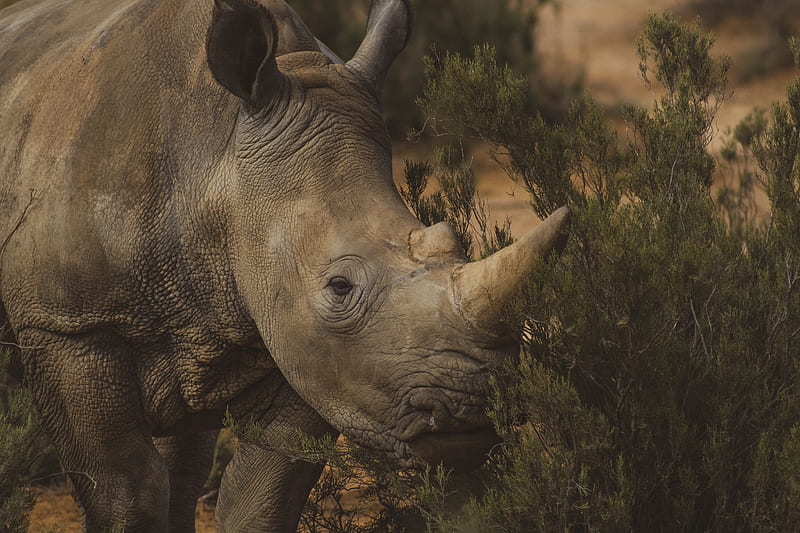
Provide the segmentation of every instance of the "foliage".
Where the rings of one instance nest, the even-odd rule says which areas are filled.
[[[762,252],[764,259],[765,287],[772,295],[769,326],[765,336],[765,354],[774,358],[780,370],[785,373],[785,387],[774,395],[771,416],[759,438],[749,481],[753,495],[748,517],[754,525],[765,531],[788,531],[800,528],[800,467],[797,451],[800,441],[800,425],[798,421],[798,349],[800,297],[800,233],[800,77],[787,90],[787,102],[774,105],[772,111],[772,124],[756,150],[771,203],[771,218]],[[792,39],[791,48],[800,69],[800,40]]]
[[[499,388],[493,416],[507,437],[506,452],[483,500],[475,501],[469,516],[479,517],[480,529],[525,530],[787,531],[798,529],[797,503],[798,387],[797,335],[800,331],[798,281],[800,274],[800,136],[800,85],[789,88],[789,103],[775,107],[770,128],[757,112],[734,131],[732,145],[736,153],[755,152],[763,169],[774,217],[769,228],[759,227],[747,212],[734,221],[732,204],[715,207],[711,193],[715,164],[707,149],[716,112],[726,96],[727,59],[709,59],[712,39],[668,16],[652,17],[638,45],[643,80],[661,84],[664,93],[650,109],[626,108],[630,136],[628,150],[621,151],[597,107],[587,98],[575,104],[566,125],[547,128],[515,106],[489,105],[494,115],[483,120],[466,110],[461,128],[447,127],[458,134],[468,130],[507,152],[509,174],[529,186],[535,211],[543,216],[565,201],[573,208],[572,239],[560,259],[541,266],[518,301],[517,316],[524,329],[527,350],[521,365],[508,371],[516,386]],[[493,87],[492,65],[480,65],[488,56],[477,52],[474,59],[451,58],[423,100],[430,109],[447,109],[447,103],[460,97],[441,80],[483,70],[489,72],[487,93],[515,102]],[[493,124],[514,124],[512,135],[525,143],[510,143]],[[744,199],[753,186],[738,189]],[[480,92],[479,84],[462,92]]]
[[[0,377],[0,530],[11,532],[24,532],[28,530],[28,515],[33,507],[35,498],[28,485],[28,475],[41,450],[39,446],[40,428],[30,395],[26,390],[12,383],[10,376],[3,373]],[[0,369],[4,370],[9,366],[10,351],[3,349],[0,353]]]
[[[748,232],[756,222],[759,214],[755,199],[755,188],[760,180],[754,152],[758,150],[763,136],[767,128],[767,112],[762,109],[755,109],[742,120],[734,129],[726,131],[720,155],[722,170],[719,174],[722,184],[717,193],[716,204],[720,214],[725,220],[730,231],[735,233],[738,238],[744,241]]]
[[[453,159],[452,148],[438,151],[436,168],[429,162],[406,161],[405,176],[406,186],[400,188],[401,195],[415,215],[427,226],[440,222],[448,222],[454,229],[466,257],[471,257],[477,235],[481,245],[480,256],[484,257],[513,242],[510,232],[510,222],[507,218],[503,224],[490,227],[488,209],[477,193],[475,175],[470,163]],[[440,172],[437,178],[439,189],[431,194],[424,194],[436,169]]]
[[[225,468],[232,458],[235,448],[235,438],[229,430],[223,429],[219,434],[215,447],[211,470],[204,486],[205,495],[200,498],[204,501],[216,501],[216,492],[219,488]]]

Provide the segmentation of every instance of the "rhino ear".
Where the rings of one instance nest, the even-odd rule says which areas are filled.
[[[206,42],[207,61],[214,78],[223,86],[251,106],[262,106],[267,95],[272,94],[282,79],[282,75],[277,68],[275,57],[275,51],[277,43],[277,30],[269,11],[263,6],[252,0],[216,0]]]
[[[348,67],[362,76],[373,88],[376,94],[380,97],[384,80],[392,62],[406,45],[411,35],[412,23],[412,12],[408,0],[373,0],[368,19],[365,37],[353,58],[347,63]]]

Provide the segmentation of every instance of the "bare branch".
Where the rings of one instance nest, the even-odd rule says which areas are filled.
[[[85,477],[91,481],[93,490],[97,488],[97,481],[89,474],[85,472],[75,471],[63,471],[52,474],[33,479],[30,482],[31,484],[47,479],[63,475],[77,475]]]

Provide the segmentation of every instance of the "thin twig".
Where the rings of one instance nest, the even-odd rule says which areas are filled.
[[[73,471],[63,471],[44,476],[30,480],[31,484],[50,478],[62,475],[79,475],[88,478],[92,483],[92,488],[95,489],[97,488],[97,481],[89,474],[85,472]]]
[[[711,357],[710,356],[704,337],[702,330],[702,326],[699,321],[696,314],[693,303],[693,299],[690,298],[690,307],[697,329],[697,333],[699,336],[705,353],[707,357]]]

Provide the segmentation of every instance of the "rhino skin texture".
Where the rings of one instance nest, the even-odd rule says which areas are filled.
[[[497,438],[484,411],[492,363],[518,351],[516,338],[502,326],[500,308],[530,264],[561,240],[568,215],[565,207],[516,244],[480,262],[467,264],[447,224],[426,228],[406,209],[391,179],[391,146],[379,108],[383,77],[408,38],[412,21],[407,0],[374,0],[363,44],[346,64],[315,39],[288,5],[278,0],[24,0],[0,12],[0,319],[3,340],[19,345],[15,354],[73,487],[85,532],[194,531],[194,506],[210,466],[215,437],[227,409],[236,420],[256,420],[265,427],[267,446],[240,443],[222,481],[217,512],[218,531],[294,531],[304,503],[323,466],[289,459],[275,449],[300,433],[317,436],[343,434],[362,444],[388,453],[401,467],[440,462],[457,469],[479,465]]]

